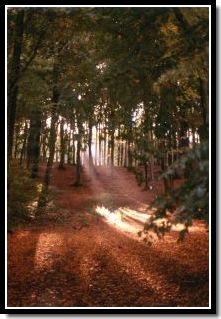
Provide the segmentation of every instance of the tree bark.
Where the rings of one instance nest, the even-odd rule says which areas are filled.
[[[209,108],[208,95],[207,91],[208,91],[206,80],[204,80],[200,78],[199,81],[199,91],[201,99],[201,106],[202,112],[203,124],[199,129],[199,133],[201,141],[202,140],[208,139],[209,133],[209,126],[208,128],[209,120]]]
[[[105,130],[104,133],[104,138],[103,149],[104,147],[103,154],[103,165],[106,166],[107,161],[106,160],[106,156],[107,142],[107,136],[106,127],[103,129]]]
[[[99,166],[103,165],[102,164],[102,138],[101,129],[101,125],[100,123],[98,124],[99,130],[99,146],[98,144],[99,148],[99,153],[98,151],[99,157]]]
[[[76,152],[75,147],[74,132],[73,133],[73,140],[72,153],[73,151],[72,158],[72,164],[75,165],[76,165],[76,160],[75,159],[76,155],[75,157],[76,153],[75,155]]]
[[[110,156],[111,162],[110,161],[111,167],[111,172],[113,175],[114,160],[114,149],[115,145],[114,136],[114,130],[112,127],[111,133],[110,148],[110,152],[111,152]]]
[[[122,167],[123,166],[123,162],[124,148],[124,144],[122,140],[121,141],[121,152],[120,150],[121,154],[120,161],[120,166]]]
[[[28,131],[28,125],[27,120],[25,121],[24,134],[23,133],[24,137],[21,151],[20,158],[20,165],[22,165],[23,159],[25,157],[25,153],[27,141]]]
[[[15,80],[20,74],[21,62],[21,55],[23,39],[24,27],[24,10],[19,10],[16,18],[15,35],[14,46],[13,50],[12,63],[11,69],[9,77],[8,90],[8,146],[8,160],[9,164],[12,156],[12,152],[14,139],[14,130],[16,115],[17,104],[18,88],[18,84],[14,85],[13,84]]]
[[[36,108],[32,115],[33,116],[32,121],[32,127],[30,127],[31,143],[31,176],[32,178],[36,178],[38,175],[39,168],[40,150],[40,144],[41,124],[41,111]]]
[[[81,186],[81,150],[82,144],[81,142],[83,130],[82,125],[80,122],[80,120],[77,121],[78,129],[77,145],[76,160],[76,179],[74,185],[75,186]]]
[[[15,126],[15,141],[14,145],[15,143],[14,152],[14,159],[18,158],[17,157],[18,150],[18,146],[20,145],[19,137],[20,129],[20,123],[17,123]]]
[[[53,89],[52,100],[51,118],[51,122],[49,140],[49,155],[48,159],[45,173],[44,178],[42,191],[39,197],[38,206],[39,208],[45,206],[47,201],[48,189],[50,182],[51,173],[52,169],[55,152],[56,134],[56,124],[58,120],[57,108],[57,104],[59,100],[60,93],[58,89],[57,85],[54,85]],[[54,80],[56,84],[56,82],[57,77],[56,78],[56,75]]]
[[[95,166],[97,166],[97,161],[98,147],[98,135],[97,124],[96,126],[95,129],[96,127],[95,140],[95,158],[94,163],[95,161]]]
[[[57,86],[54,86],[53,91],[52,103],[51,118],[51,123],[49,139],[49,157],[47,162],[47,166],[44,178],[44,183],[46,187],[47,189],[50,183],[50,178],[55,152],[56,132],[56,125],[58,118],[57,109],[57,105],[59,98],[59,92]]]
[[[64,119],[62,118],[60,122],[60,162],[58,168],[60,169],[64,169],[65,152],[65,146],[64,129]]]
[[[92,150],[92,122],[91,118],[89,118],[88,127],[88,142],[89,158],[89,168],[91,172],[92,172],[92,171],[94,167],[93,161]]]
[[[124,147],[124,167],[127,167],[128,163],[128,141],[126,141]]]

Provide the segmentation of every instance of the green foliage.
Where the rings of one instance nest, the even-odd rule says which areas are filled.
[[[209,163],[208,159],[209,155],[208,140],[196,146],[185,154],[162,174],[160,177],[168,179],[174,175],[177,169],[182,169],[184,172],[185,180],[180,187],[172,189],[164,195],[158,196],[152,206],[157,208],[156,212],[154,216],[145,227],[145,230],[153,229],[162,236],[169,230],[168,223],[174,223],[172,224],[182,223],[185,227],[180,233],[179,241],[183,240],[188,230],[188,226],[191,226],[194,218],[200,219],[208,223],[209,221]],[[161,227],[156,229],[154,221],[160,218],[166,218]]]
[[[40,184],[32,179],[28,170],[25,169],[16,165],[12,165],[9,170],[8,175],[8,202],[7,200],[8,206],[8,229],[16,227],[19,223],[24,222],[30,220],[31,216],[31,206],[37,199],[41,184]]]

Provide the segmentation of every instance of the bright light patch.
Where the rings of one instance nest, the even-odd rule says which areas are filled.
[[[143,225],[146,220],[147,220],[148,216],[149,215],[141,216],[145,214],[143,214],[135,211],[128,208],[119,208],[113,211],[111,211],[107,208],[103,206],[97,206],[96,209],[96,213],[104,217],[107,223],[112,225],[116,228],[122,231],[131,235],[135,235],[135,238],[138,239],[137,233],[143,229]],[[129,218],[132,217],[132,219]]]
[[[51,117],[48,117],[46,121],[47,128],[48,127],[52,126],[51,125]]]
[[[35,270],[48,270],[52,268],[55,261],[55,257],[63,250],[59,249],[62,247],[62,238],[59,234],[55,233],[42,233],[39,237],[36,249],[34,264]]]

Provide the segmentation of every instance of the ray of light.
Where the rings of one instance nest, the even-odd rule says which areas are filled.
[[[96,209],[96,213],[104,217],[106,222],[112,225],[118,229],[119,229],[128,233],[132,233],[137,234],[138,231],[140,231],[140,227],[138,227],[129,223],[125,221],[122,221],[121,213],[116,210],[113,212],[112,212],[107,208],[106,208],[103,206],[97,206]]]
[[[118,210],[122,212],[122,214],[133,218],[133,219],[138,221],[144,223],[149,219],[151,215],[136,211],[136,210],[131,209],[127,207],[123,207],[122,209],[121,206]]]

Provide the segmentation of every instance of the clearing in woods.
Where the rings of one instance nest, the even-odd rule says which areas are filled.
[[[108,169],[103,167],[96,167],[97,174],[92,177],[87,169],[83,168],[82,187],[72,187],[74,176],[73,167],[67,166],[65,170],[60,170],[54,165],[52,173],[52,183],[53,199],[50,210],[28,225],[20,228],[8,236],[8,306],[15,307],[159,307],[179,307],[208,306],[208,233],[202,223],[198,221],[194,222],[184,242],[177,244],[178,234],[175,230],[165,235],[164,240],[157,240],[150,246],[137,234],[143,227],[144,222],[150,215],[152,211],[147,207],[153,199],[153,191],[144,191],[137,185],[134,175],[121,167],[115,167],[112,176]],[[41,179],[45,169],[41,167]]]

